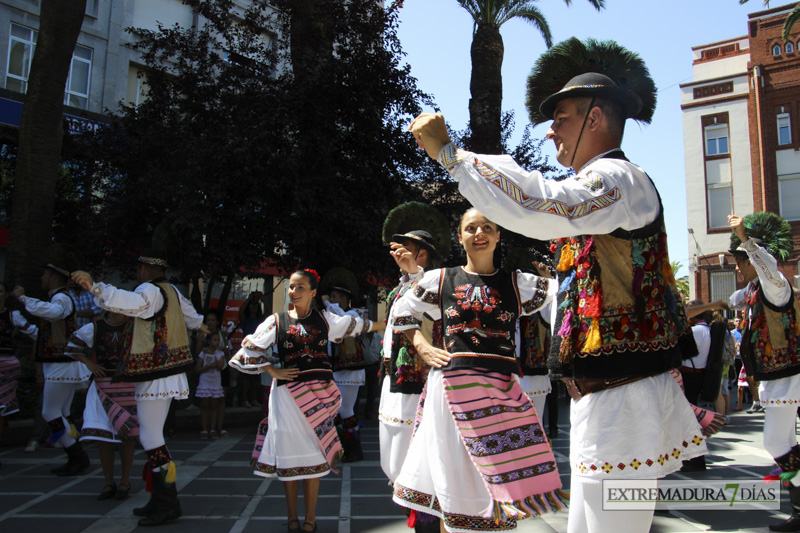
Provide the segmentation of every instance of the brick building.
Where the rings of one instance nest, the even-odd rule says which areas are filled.
[[[796,249],[790,260],[781,264],[780,269],[797,287],[798,263],[800,256],[800,53],[800,24],[792,33],[789,41],[783,41],[781,35],[785,19],[794,5],[789,5],[749,14],[746,35],[693,48],[693,81],[681,85],[681,107],[683,118],[690,259],[690,287],[692,296],[706,301],[725,299],[742,284],[736,279],[734,258],[728,253],[730,233],[726,215],[733,213],[743,215],[762,210],[778,213],[791,223]]]

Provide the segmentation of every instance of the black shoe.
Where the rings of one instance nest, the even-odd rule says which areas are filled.
[[[72,445],[64,449],[66,450],[68,457],[68,462],[65,469],[56,472],[59,477],[72,476],[81,474],[89,468],[90,464],[89,458],[78,440]]]
[[[129,496],[130,488],[130,483],[120,483],[119,487],[116,491],[116,499],[121,500],[125,499]]]
[[[553,439],[558,437],[559,431],[558,427],[554,427],[556,428],[551,428],[547,434],[548,438]]]
[[[61,475],[61,473],[67,471],[69,468],[69,462],[68,462],[63,465],[52,469],[49,471],[54,474]]]
[[[97,500],[102,501],[108,500],[115,496],[117,492],[117,485],[114,483],[110,484],[106,484],[101,492],[97,497]]]
[[[690,459],[683,461],[683,465],[680,471],[683,472],[696,472],[708,470],[707,469],[705,461],[705,456],[701,456]]]
[[[138,525],[142,527],[152,527],[172,522],[178,519],[182,514],[180,503],[177,496],[177,489],[175,483],[166,484],[160,471],[156,470],[153,474],[152,511],[148,516],[138,521]]]
[[[300,522],[299,519],[292,519],[294,520],[289,520],[288,525],[288,533],[299,533],[302,531],[300,526]],[[296,527],[292,527],[292,523],[296,523]]]
[[[342,460],[343,463],[349,463],[361,461],[364,457],[360,438],[360,434],[358,440],[354,439],[347,439],[343,442],[344,448],[344,454]]]
[[[792,515],[785,521],[778,524],[769,526],[770,531],[781,532],[789,532],[800,531],[800,487],[788,486],[789,496],[792,508]]]

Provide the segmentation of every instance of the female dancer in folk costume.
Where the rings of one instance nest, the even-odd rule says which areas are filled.
[[[68,340],[76,328],[75,315],[76,307],[67,287],[70,272],[79,268],[80,259],[75,251],[63,244],[54,244],[45,251],[46,263],[42,277],[42,289],[48,292],[49,302],[26,296],[24,287],[16,286],[11,294],[24,305],[27,312],[39,319],[35,361],[42,364],[44,383],[42,402],[42,416],[52,430],[48,442],[61,444],[67,455],[67,463],[50,471],[60,476],[70,476],[82,473],[89,467],[90,461],[78,440],[79,432],[69,418],[71,406],[77,384],[89,380],[92,374],[82,363],[75,361],[64,353]]]
[[[15,357],[14,340],[15,331],[19,331],[36,341],[37,329],[35,325],[29,323],[18,310],[11,310],[6,307],[6,301],[9,295],[8,285],[0,281],[0,442],[2,442],[2,430],[5,425],[5,417],[18,412],[19,408],[16,393],[21,372],[20,361]]]
[[[382,325],[350,316],[339,316],[328,311],[317,311],[311,307],[317,291],[318,277],[314,271],[300,269],[290,276],[288,294],[293,310],[270,315],[254,332],[243,340],[241,348],[229,364],[242,372],[253,374],[267,372],[274,378],[269,410],[272,417],[261,422],[254,452],[255,475],[278,478],[284,483],[290,532],[316,531],[316,507],[321,477],[329,473],[342,450],[333,421],[339,409],[341,397],[332,377],[332,372],[327,350],[329,340],[380,329]],[[306,515],[302,528],[298,519],[297,502],[300,479],[302,480]],[[272,346],[277,346],[281,369],[272,364]]]
[[[441,517],[443,530],[457,532],[509,530],[515,528],[517,520],[562,508],[564,498],[555,459],[532,403],[528,399],[514,375],[518,372],[514,342],[515,323],[520,315],[536,312],[553,299],[557,288],[554,282],[531,274],[496,270],[492,256],[500,238],[498,227],[474,208],[463,214],[457,235],[467,255],[466,266],[427,272],[413,291],[409,291],[396,302],[395,330],[404,330],[421,357],[432,366],[420,404],[421,417],[404,464],[394,486],[394,500],[400,505]],[[425,312],[435,320],[441,317],[445,350],[431,347],[418,328]]]
[[[415,416],[429,367],[418,355],[412,344],[401,331],[394,331],[396,301],[415,286],[425,272],[440,264],[449,253],[451,237],[448,220],[434,208],[420,202],[407,202],[396,207],[388,214],[383,226],[383,241],[390,245],[390,254],[402,273],[399,284],[391,291],[387,299],[386,331],[383,341],[384,379],[379,408],[379,434],[382,469],[391,482],[395,481],[406,458],[413,433]],[[407,524],[419,533],[439,531],[439,519],[431,515],[410,509]],[[441,343],[441,322],[425,317],[421,329],[430,343],[435,345]]]
[[[66,350],[66,354],[86,365],[95,377],[87,392],[81,435],[81,441],[98,441],[99,454],[105,480],[105,485],[96,499],[105,500],[115,497],[119,500],[127,498],[130,491],[130,475],[134,454],[134,447],[139,437],[139,425],[137,415],[134,383],[114,382],[114,375],[130,349],[133,335],[133,325],[129,317],[106,310],[100,320],[88,323],[73,333]],[[114,444],[119,446],[120,459],[122,469],[119,486],[114,481]]]

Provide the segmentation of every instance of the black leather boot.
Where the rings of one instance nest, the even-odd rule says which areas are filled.
[[[360,431],[347,430],[348,434],[343,442],[344,454],[342,461],[344,463],[349,463],[363,460],[364,455],[363,454]]]
[[[167,484],[164,480],[164,476],[161,470],[158,469],[153,472],[151,503],[152,501],[152,512],[146,517],[138,521],[138,525],[142,527],[152,527],[168,523],[177,520],[182,514],[180,503],[177,496],[177,490],[175,482]]]
[[[82,473],[87,470],[90,465],[89,457],[83,449],[79,441],[76,441],[74,444],[65,449],[68,456],[68,461],[64,469],[58,469],[57,475],[61,477],[77,475]]]
[[[150,494],[150,498],[148,502],[145,506],[136,508],[133,509],[133,514],[142,517],[146,517],[153,513],[154,506],[152,492]]]
[[[788,488],[792,511],[791,516],[785,521],[779,524],[769,526],[769,530],[777,532],[789,532],[800,531],[800,488],[790,484]]]

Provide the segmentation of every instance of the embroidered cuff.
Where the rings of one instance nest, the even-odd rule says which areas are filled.
[[[760,247],[758,239],[749,238],[748,240],[742,243],[742,247],[748,252],[757,252]]]
[[[444,146],[438,154],[437,160],[445,169],[449,171],[456,166],[463,160],[465,152],[457,147],[458,146],[451,142]]]

